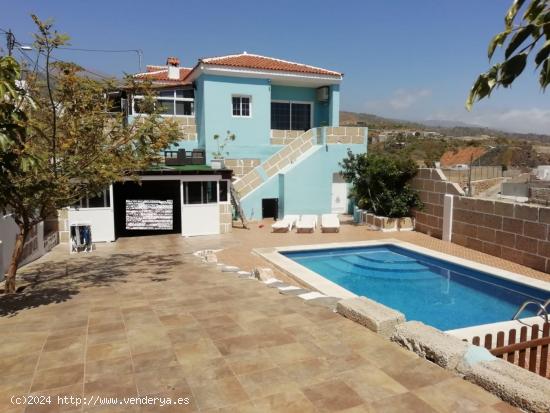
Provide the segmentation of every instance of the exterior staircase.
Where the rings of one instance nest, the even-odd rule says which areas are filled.
[[[241,199],[259,187],[267,180],[287,166],[295,162],[298,158],[315,145],[319,144],[319,136],[320,134],[318,129],[310,129],[301,135],[272,156],[267,159],[253,170],[246,174],[234,183],[234,188],[240,199]]]
[[[311,149],[316,146],[320,148],[322,145],[343,144],[366,144],[367,136],[367,128],[361,127],[321,127],[311,129],[305,132],[293,140],[258,166],[234,182],[234,188],[240,199],[241,200],[258,188],[265,182],[285,168],[299,160],[304,158],[311,154]]]

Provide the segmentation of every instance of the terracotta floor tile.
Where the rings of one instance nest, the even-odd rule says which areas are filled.
[[[278,393],[283,393],[297,388],[297,384],[281,369],[278,367],[266,370],[262,370],[247,374],[238,376],[239,381],[247,393],[251,398],[256,397],[262,397]]]
[[[87,397],[91,397],[95,396],[100,397],[115,397],[119,398],[128,397],[133,397],[138,395],[136,384],[136,380],[133,374],[117,374],[113,375],[101,375],[96,380],[87,382],[84,385],[84,395]]]
[[[347,371],[336,376],[340,380],[344,381],[348,386],[355,390],[362,399],[369,402],[405,393],[409,390],[383,371],[372,365],[368,365]]]
[[[304,394],[296,390],[292,390],[288,392],[275,394],[258,399],[252,400],[257,410],[256,411],[275,413],[313,413],[317,411],[313,403],[307,399]]]
[[[185,369],[181,366],[172,366],[172,367],[153,369],[149,369],[143,372],[135,373],[135,378],[139,395],[142,396],[160,393],[164,394],[171,393],[180,397],[187,397],[191,394],[189,385],[186,379],[187,375]]]
[[[87,362],[113,358],[124,357],[130,356],[130,347],[126,341],[119,341],[117,342],[112,342],[97,344],[93,344],[88,346],[86,354],[86,360]]]
[[[206,409],[226,407],[232,405],[245,402],[249,400],[249,397],[239,382],[235,377],[228,377],[226,378],[212,381],[205,385],[196,387],[192,387],[192,391],[197,401],[198,405],[201,410]]]
[[[216,345],[209,339],[200,339],[200,340],[189,343],[175,345],[173,348],[179,363],[183,365],[190,365],[206,360],[219,357],[221,355]]]
[[[265,347],[264,349],[267,354],[278,364],[282,364],[294,362],[310,358],[316,355],[311,352],[307,347],[302,344],[297,342],[282,345]]]
[[[453,377],[451,373],[436,365],[420,358],[399,366],[394,365],[382,367],[381,369],[398,382],[408,389],[412,390],[443,381]]]
[[[390,397],[385,398],[369,403],[367,403],[368,409],[367,411],[390,413],[401,413],[405,412],[416,413],[434,413],[438,412],[422,400],[411,393],[405,393]]]
[[[234,376],[234,373],[224,358],[218,356],[218,358],[202,360],[193,364],[190,364],[184,367],[185,375],[187,382],[192,386],[197,387],[208,384],[208,382]]]
[[[460,378],[451,378],[439,383],[422,387],[413,391],[413,393],[439,412],[470,412],[485,408],[500,402],[498,398],[488,393],[479,387]],[[468,398],[462,398],[461,394],[468,394]]]
[[[330,380],[315,385],[303,387],[301,390],[305,395],[315,406],[320,412],[332,412],[339,411],[361,405],[364,402],[358,394],[354,390],[341,380]]]
[[[0,357],[0,371],[3,376],[16,375],[24,375],[28,374],[32,375],[35,369],[38,362],[40,353],[32,353],[30,354],[26,354],[2,357]]]
[[[225,357],[225,360],[234,373],[238,375],[251,373],[257,371],[270,369],[276,367],[276,365],[272,358],[262,349],[256,349],[249,352],[240,353],[228,356]]]
[[[125,357],[103,359],[86,363],[85,370],[85,382],[97,381],[103,377],[108,376],[124,375],[133,373],[132,359],[127,356]]]
[[[61,367],[37,371],[34,378],[31,389],[32,392],[44,390],[46,389],[62,387],[72,385],[83,381],[84,375],[84,366],[83,362],[78,364],[68,365]]]
[[[201,249],[224,249],[217,253],[220,261],[249,270],[257,266],[270,266],[251,252],[251,248],[396,237],[422,246],[476,260],[537,278],[550,280],[550,276],[501,260],[488,260],[486,255],[415,233],[384,234],[367,231],[364,227],[344,226],[339,234],[270,234],[268,226],[259,229],[255,224],[250,231],[235,231],[228,235],[188,239],[177,236],[121,238],[115,243],[98,245],[93,253],[70,257],[63,246],[19,270],[22,277],[44,267],[57,275],[56,282],[40,284],[45,287],[79,289],[63,303],[52,303],[22,310],[10,317],[0,317],[0,372],[8,387],[0,385],[0,401],[8,390],[23,392],[30,388],[36,367],[33,390],[44,392],[66,386],[85,387],[87,393],[192,396],[193,404],[182,411],[272,411],[276,412],[313,411],[420,411],[473,409],[494,413],[513,409],[482,390],[458,379],[413,354],[327,309],[308,305],[298,298],[284,295],[255,281],[241,280],[234,275],[222,274],[217,267],[205,264],[189,253]],[[122,407],[97,407],[83,410],[120,412]],[[122,411],[158,411],[128,405]],[[293,282],[274,268],[277,277],[287,282]],[[103,277],[99,282],[90,282],[97,274]],[[82,357],[79,346],[83,339],[85,348]],[[165,411],[181,411],[172,406]],[[65,363],[78,364],[72,368]]]

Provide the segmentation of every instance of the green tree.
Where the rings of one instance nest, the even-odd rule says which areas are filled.
[[[23,81],[19,81],[21,69],[14,58],[0,57],[0,93],[3,97],[0,106],[0,211],[11,214],[20,229],[6,277],[5,292],[14,293],[17,268],[29,231],[38,223],[62,208],[72,204],[84,196],[97,194],[113,181],[137,177],[137,172],[160,160],[161,149],[181,138],[177,124],[169,120],[163,120],[154,109],[153,96],[148,84],[137,84],[129,78],[124,86],[131,92],[139,89],[146,97],[143,106],[151,108],[148,114],[139,118],[130,125],[125,122],[123,113],[109,113],[108,92],[120,86],[110,81],[96,80],[85,76],[83,69],[74,64],[61,62],[50,63],[49,55],[55,48],[64,44],[68,38],[53,31],[51,22],[43,22],[33,16],[38,28],[35,46],[46,58],[45,73],[32,73]]]
[[[342,168],[342,173],[347,182],[352,184],[350,196],[355,199],[359,207],[375,214],[388,217],[402,217],[409,216],[412,208],[418,208],[422,206],[417,193],[407,183],[416,175],[418,168],[416,164],[411,158],[392,154],[374,153],[354,155],[351,150],[341,164]]]
[[[505,25],[504,30],[493,37],[488,46],[488,56],[490,61],[498,46],[504,50],[504,60],[493,65],[487,72],[480,74],[472,87],[466,102],[466,107],[469,111],[475,102],[489,96],[496,87],[509,87],[525,68],[530,55],[534,55],[534,62],[539,73],[539,82],[543,92],[550,83],[550,0],[514,0],[505,17]],[[518,17],[523,9],[522,18]]]

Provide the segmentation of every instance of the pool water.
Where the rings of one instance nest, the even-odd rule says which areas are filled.
[[[364,296],[403,312],[408,320],[418,320],[442,330],[448,330],[484,324],[510,320],[523,302],[530,300],[544,301],[550,297],[550,293],[541,289],[504,279],[479,271],[392,245],[379,245],[377,246],[282,252],[283,255],[357,295]],[[534,305],[522,312],[522,318],[536,315],[537,309]]]

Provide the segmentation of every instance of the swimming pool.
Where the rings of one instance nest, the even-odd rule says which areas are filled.
[[[547,289],[539,288],[442,259],[431,256],[392,244],[381,244],[369,246],[311,249],[292,251],[280,250],[280,254],[345,289],[355,294],[365,296],[404,313],[408,320],[418,320],[442,330],[449,330],[510,320],[521,304],[527,300],[544,301],[550,297],[550,293]],[[536,307],[531,307],[522,312],[522,318],[536,315]]]

